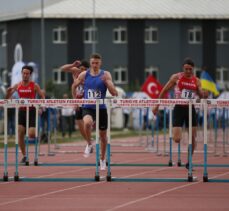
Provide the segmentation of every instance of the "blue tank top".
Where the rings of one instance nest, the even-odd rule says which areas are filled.
[[[87,70],[84,83],[84,99],[104,99],[106,95],[107,88],[103,81],[102,82],[101,77],[104,73],[104,70],[100,70],[99,74],[95,76],[93,76],[90,74],[90,70]],[[85,108],[96,109],[96,105],[91,105],[85,104],[83,107]],[[100,105],[100,109],[106,109],[106,107],[103,103],[103,105]]]

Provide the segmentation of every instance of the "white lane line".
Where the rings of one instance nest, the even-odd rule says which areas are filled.
[[[130,201],[126,203],[116,206],[110,209],[105,210],[107,211],[112,211],[120,209],[128,206],[131,205],[141,202],[146,200],[151,199],[164,194],[174,191],[188,187],[194,185],[201,183],[203,182],[201,181],[197,182],[196,182],[183,185],[169,189],[159,192],[155,194],[149,195],[150,196],[140,198],[136,200]],[[215,176],[210,179],[216,178],[227,175],[228,173],[229,175],[229,172],[226,172],[226,173]]]

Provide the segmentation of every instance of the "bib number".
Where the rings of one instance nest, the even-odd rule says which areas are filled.
[[[97,90],[89,89],[88,92],[87,97],[88,95],[88,99],[101,99],[101,91]]]
[[[183,89],[181,94],[181,98],[184,99],[194,99],[195,95],[195,93],[193,91],[189,90]]]

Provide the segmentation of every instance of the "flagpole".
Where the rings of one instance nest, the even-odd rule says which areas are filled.
[[[95,8],[96,4],[95,0],[93,0],[93,7],[92,22],[92,29],[93,27],[92,36],[92,53],[95,53],[96,51],[96,25],[95,12]]]
[[[46,79],[45,74],[45,31],[44,14],[44,0],[41,0],[41,65],[42,81],[41,80],[43,89],[45,89],[45,83]]]

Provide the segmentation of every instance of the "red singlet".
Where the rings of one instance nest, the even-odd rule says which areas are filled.
[[[35,99],[36,94],[35,91],[35,83],[32,81],[31,80],[27,86],[22,85],[22,82],[19,83],[17,88],[18,94],[21,100],[22,99]]]
[[[175,98],[178,99],[192,99],[196,98],[197,88],[198,90],[197,81],[197,77],[195,76],[190,77],[192,78],[187,78],[185,77],[183,72],[179,73],[177,73],[178,77],[178,79],[174,90],[175,92]]]

